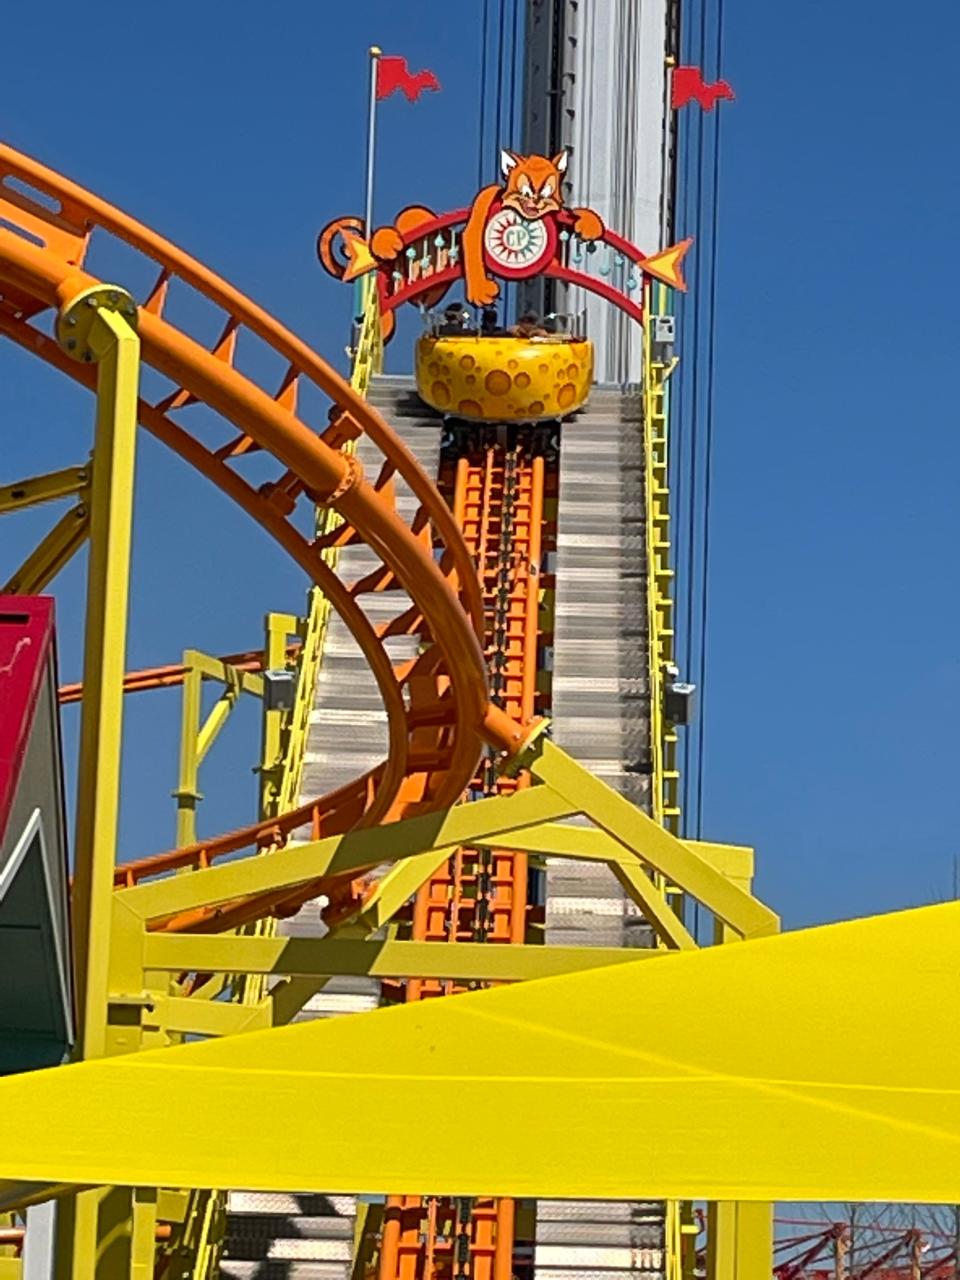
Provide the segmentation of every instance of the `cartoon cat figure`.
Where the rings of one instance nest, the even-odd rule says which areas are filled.
[[[475,197],[462,236],[462,248],[466,295],[469,302],[478,306],[488,305],[499,295],[500,287],[487,271],[484,253],[484,236],[491,217],[502,208],[512,209],[528,224],[554,216],[563,209],[562,183],[568,164],[567,152],[563,151],[552,158],[536,155],[523,156],[503,149],[501,153],[502,182],[489,185]],[[399,214],[394,225],[377,230],[371,239],[370,248],[375,258],[382,262],[394,260],[403,250],[404,238],[434,217],[431,210],[413,205]],[[597,240],[604,235],[603,221],[590,209],[573,208],[574,230],[583,240]]]

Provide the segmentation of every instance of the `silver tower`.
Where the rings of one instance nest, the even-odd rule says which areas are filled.
[[[569,150],[566,195],[569,202],[594,209],[609,226],[650,254],[670,242],[672,227],[672,128],[667,95],[667,62],[676,48],[679,0],[529,0],[527,11],[523,129],[525,150],[550,155],[565,147]],[[522,305],[565,312],[586,310],[588,332],[596,347],[596,376],[599,383],[623,384],[640,380],[640,334],[630,319],[598,297],[551,281],[545,288],[539,282],[523,295]]]

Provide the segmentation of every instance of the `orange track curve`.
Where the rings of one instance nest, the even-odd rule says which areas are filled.
[[[452,514],[416,460],[378,414],[308,346],[227,283],[161,237],[80,187],[10,148],[0,144],[0,333],[92,388],[96,370],[69,359],[36,322],[99,280],[82,270],[92,237],[124,241],[152,264],[153,285],[138,300],[143,359],[170,382],[172,390],[156,402],[140,399],[140,422],[250,514],[326,593],[358,642],[376,678],[387,716],[389,753],[383,764],[351,785],[280,819],[118,869],[124,883],[186,865],[205,865],[220,854],[285,836],[307,821],[325,834],[386,821],[455,802],[472,776],[484,741],[510,755],[520,747],[527,733],[490,702],[479,636],[483,614],[475,571]],[[382,569],[356,583],[343,583],[322,561],[319,544],[305,537],[290,518],[299,500],[331,505],[346,521],[337,541],[363,541],[378,554]],[[223,331],[209,350],[166,319],[172,284],[199,292],[222,312]],[[253,336],[282,357],[287,367],[278,391],[270,393],[235,366],[239,335]],[[239,432],[212,450],[181,412],[197,403],[207,404]],[[300,382],[313,382],[332,402],[328,423],[318,432],[296,415]],[[366,435],[384,459],[372,484],[339,446],[357,434]],[[415,629],[424,636],[423,653],[413,662],[395,668],[383,643],[387,636]],[[363,610],[364,596],[392,589],[405,597],[396,617],[375,626]],[[254,451],[277,462],[276,479],[254,487],[241,473],[243,458]],[[405,524],[395,509],[395,486],[398,479],[416,497],[417,513]],[[289,897],[282,903],[248,903],[246,915],[295,906]],[[192,920],[183,927],[209,927],[213,921]]]

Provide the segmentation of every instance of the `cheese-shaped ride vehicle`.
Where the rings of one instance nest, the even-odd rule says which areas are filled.
[[[426,404],[448,417],[491,423],[511,422],[530,423],[562,419],[585,405],[593,380],[593,344],[587,340],[555,335],[525,337],[467,334],[451,336],[424,334],[417,342],[415,360],[417,393]]]

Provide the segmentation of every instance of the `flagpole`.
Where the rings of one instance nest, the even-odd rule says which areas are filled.
[[[371,46],[369,50],[370,60],[370,80],[368,118],[367,160],[366,181],[365,222],[365,236],[369,242],[373,232],[373,194],[375,142],[378,64],[382,51],[378,46]]]

